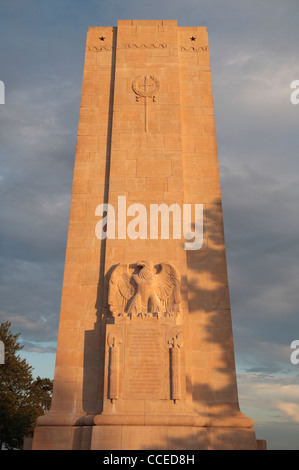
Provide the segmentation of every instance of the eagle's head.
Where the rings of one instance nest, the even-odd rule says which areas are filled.
[[[153,270],[153,263],[150,261],[139,261],[135,264],[137,264],[137,266],[141,267],[145,267],[151,270]]]
[[[150,261],[138,261],[136,264],[137,266],[141,268],[138,274],[139,276],[143,278],[147,278],[153,276],[154,272],[154,266],[152,262]]]

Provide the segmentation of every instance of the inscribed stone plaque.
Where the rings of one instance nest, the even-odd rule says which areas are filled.
[[[159,325],[130,325],[127,329],[125,368],[125,398],[144,399],[154,399],[165,398],[165,385],[166,381],[165,374],[165,336],[163,326]]]

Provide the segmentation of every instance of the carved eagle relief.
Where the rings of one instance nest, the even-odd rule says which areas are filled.
[[[138,316],[144,317],[145,316],[172,316],[178,313],[180,301],[180,291],[181,277],[176,267],[167,263],[162,263],[156,266],[156,269],[151,261],[138,261],[130,271],[128,264],[119,264],[112,273],[109,283],[108,302],[112,316],[129,316],[132,318]]]

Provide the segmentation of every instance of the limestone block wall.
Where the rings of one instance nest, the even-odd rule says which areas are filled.
[[[206,27],[178,27],[176,21],[119,21],[117,27],[90,27],[87,34],[81,102],[61,306],[52,409],[39,423],[75,425],[81,416],[102,412],[107,395],[106,381],[107,363],[106,326],[112,324],[107,302],[107,288],[112,269],[119,263],[134,263],[141,259],[150,259],[155,265],[165,261],[176,266],[181,275],[181,312],[175,324],[181,326],[184,337],[185,397],[196,413],[206,419],[207,426],[251,426],[252,422],[239,412],[223,224],[209,54],[208,37]],[[126,209],[133,204],[142,204],[149,214],[151,204],[203,204],[203,244],[199,250],[186,250],[183,238],[151,239],[149,223],[146,237],[133,239],[123,236],[101,240],[95,236],[95,228],[99,219],[95,209],[101,204],[111,204],[115,208],[116,234],[125,215],[124,208],[118,209],[119,196],[126,197]],[[157,407],[139,405],[141,410],[153,410]],[[174,227],[170,217],[170,235]]]

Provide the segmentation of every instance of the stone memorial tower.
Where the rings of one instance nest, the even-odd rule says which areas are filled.
[[[235,366],[217,154],[207,31],[205,27],[178,27],[176,21],[129,21],[119,21],[117,27],[92,27],[88,30],[63,286],[52,405],[51,410],[37,421],[32,449],[255,449],[259,447],[251,419],[242,414],[239,408]]]

